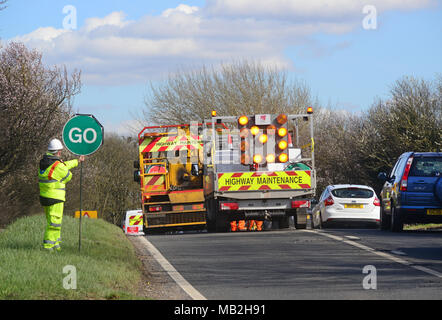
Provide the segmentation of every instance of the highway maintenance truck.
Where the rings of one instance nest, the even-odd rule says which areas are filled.
[[[137,170],[134,174],[135,181],[140,183],[144,228],[145,232],[166,231],[194,228],[206,228],[206,212],[204,204],[205,200],[203,189],[202,164],[200,158],[203,147],[202,142],[198,134],[198,126],[194,126],[195,132],[191,131],[190,125],[171,125],[169,126],[156,126],[146,127],[138,134],[139,144],[139,158],[134,165]]]
[[[137,169],[135,177],[141,184],[142,205],[145,231],[162,229],[171,230],[200,227],[207,227],[209,232],[221,232],[230,230],[232,221],[265,221],[272,229],[287,228],[292,218],[296,228],[306,228],[308,213],[316,188],[312,108],[308,108],[307,114],[283,115],[264,114],[237,116],[218,116],[213,111],[211,119],[207,119],[202,123],[195,123],[180,125],[146,127],[139,133],[139,161],[134,165]]]
[[[231,221],[270,221],[273,229],[288,228],[291,218],[297,228],[306,228],[308,213],[307,209],[311,206],[311,199],[315,197],[316,181],[314,146],[313,108],[308,108],[307,113],[294,115],[282,114],[278,115],[264,114],[237,116],[217,116],[215,111],[211,118],[203,122],[203,184],[205,203],[207,214],[207,227],[209,231],[228,231]]]

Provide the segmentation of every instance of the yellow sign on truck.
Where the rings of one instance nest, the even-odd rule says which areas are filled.
[[[286,172],[282,171],[277,171],[273,172],[248,172],[226,173],[218,173],[218,190],[223,192],[228,191],[245,191],[268,190],[282,190],[305,189],[311,189],[311,171],[290,171]]]

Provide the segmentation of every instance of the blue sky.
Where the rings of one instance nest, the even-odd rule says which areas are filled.
[[[290,77],[304,80],[323,105],[357,112],[368,108],[376,97],[386,97],[390,86],[400,77],[409,75],[431,79],[442,72],[442,6],[438,0],[379,0],[343,0],[338,7],[332,0],[291,1],[239,0],[158,1],[74,0],[69,1],[51,0],[9,0],[8,8],[0,13],[0,36],[3,43],[12,40],[21,41],[42,51],[48,64],[65,64],[69,69],[77,68],[82,70],[83,86],[81,94],[76,97],[74,107],[82,113],[93,113],[104,125],[106,130],[127,133],[126,124],[133,120],[133,115],[143,109],[149,81],[160,82],[170,73],[183,66],[197,67],[204,63],[212,65],[238,58],[256,59],[268,64],[281,66],[289,70]],[[362,29],[363,14],[362,7],[367,4],[373,5],[377,12],[377,25],[375,30]],[[62,11],[67,4],[76,7],[77,29],[68,32],[62,27],[66,15]]]

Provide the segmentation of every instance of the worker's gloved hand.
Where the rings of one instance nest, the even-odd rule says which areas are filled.
[[[80,156],[78,160],[79,162],[83,162],[85,160],[85,156],[81,155],[83,156]]]

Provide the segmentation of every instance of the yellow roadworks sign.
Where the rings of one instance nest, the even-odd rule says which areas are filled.
[[[147,138],[140,144],[140,152],[159,152],[168,151],[188,150],[193,150],[202,149],[202,144],[201,140],[199,136],[190,136],[183,135],[179,136],[175,136],[157,137],[153,139]]]
[[[98,218],[98,214],[97,211],[91,211],[83,210],[82,213],[82,217],[94,219],[96,219]],[[80,216],[80,211],[76,211],[75,214],[75,218],[79,218]]]
[[[307,189],[311,189],[311,171],[280,171],[276,172],[254,172],[232,173],[222,173],[218,174],[218,190],[223,192],[238,191],[276,190]]]

